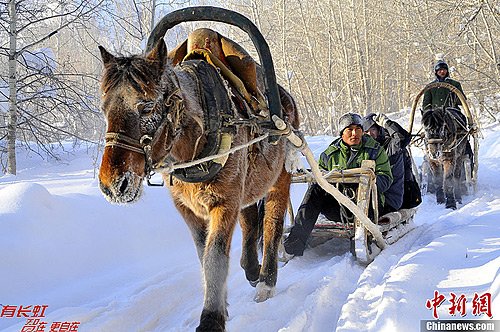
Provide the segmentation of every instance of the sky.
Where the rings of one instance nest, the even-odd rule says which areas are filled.
[[[42,159],[33,152],[18,150],[18,175],[0,176],[0,310],[0,331],[21,331],[26,325],[43,322],[59,331],[71,325],[78,331],[193,331],[198,324],[203,300],[200,265],[187,227],[174,207],[169,193],[165,187],[146,187],[140,201],[131,205],[110,205],[100,193],[94,165],[96,160],[93,148],[82,146],[73,150],[69,145],[59,161]],[[420,322],[455,319],[489,321],[500,316],[499,288],[500,242],[500,130],[496,127],[483,129],[484,138],[480,143],[479,180],[477,193],[464,197],[463,204],[453,211],[436,204],[433,194],[426,194],[414,220],[414,228],[397,242],[381,252],[369,266],[359,265],[349,251],[349,240],[333,239],[305,251],[305,255],[280,264],[275,297],[261,303],[253,302],[255,291],[249,284],[239,264],[241,252],[241,231],[236,228],[232,243],[228,287],[229,316],[226,327],[231,332],[260,331],[300,332],[304,331],[420,331]],[[333,140],[332,136],[306,137],[316,156]],[[294,183],[291,192],[294,210],[301,201],[306,186]],[[422,160],[422,151],[415,147],[412,152],[418,165]],[[435,312],[433,305],[443,300]]]

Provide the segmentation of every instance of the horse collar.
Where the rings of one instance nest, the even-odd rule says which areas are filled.
[[[199,154],[195,158],[200,159],[217,154],[221,148],[221,144],[225,145],[224,138],[229,134],[234,133],[234,127],[229,122],[234,116],[232,104],[224,82],[216,69],[205,61],[201,60],[188,60],[179,64],[180,68],[191,76],[198,86],[203,113],[204,132],[207,134],[207,142]],[[197,165],[184,168],[175,169],[172,174],[181,181],[193,183],[208,181],[215,177],[225,164],[217,160],[210,160]]]

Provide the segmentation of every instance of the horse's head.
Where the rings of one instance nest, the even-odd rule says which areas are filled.
[[[116,57],[107,52],[103,47],[99,47],[104,65],[104,71],[101,85],[102,95],[101,106],[107,122],[106,142],[99,173],[100,188],[107,200],[113,203],[126,203],[135,201],[139,198],[142,191],[142,180],[149,175],[153,163],[164,158],[168,151],[173,133],[171,105],[175,102],[176,87],[168,72],[172,70],[167,62],[165,42],[161,40],[154,49],[144,56]]]
[[[438,108],[425,111],[422,117],[422,122],[425,132],[425,142],[429,158],[436,160],[442,158],[445,152],[449,152],[453,147],[456,137],[457,132],[456,121],[449,111],[443,108]]]
[[[426,111],[422,116],[422,123],[424,127],[425,135],[424,141],[427,148],[427,152],[430,159],[434,159],[436,160],[442,157],[443,153],[443,148],[448,139],[450,135],[449,128],[445,121],[444,112],[446,112],[442,109],[432,109]]]

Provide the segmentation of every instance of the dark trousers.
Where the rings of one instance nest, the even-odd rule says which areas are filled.
[[[396,209],[391,206],[386,202],[385,206],[383,207],[379,205],[379,217],[383,215],[388,213],[397,211],[397,209]]]
[[[284,243],[286,252],[290,254],[302,255],[309,237],[313,229],[319,215],[321,213],[328,219],[337,222],[343,222],[341,215],[341,209],[340,205],[334,197],[322,189],[318,184],[315,183],[310,185],[297,212],[294,225],[291,229],[290,233]],[[396,210],[389,206],[384,210],[379,204],[379,211],[385,213],[394,211]],[[346,216],[351,222],[353,219],[353,214],[345,207]],[[373,219],[373,209],[369,208],[369,217]]]
[[[298,239],[302,243],[304,247],[313,229],[319,215],[321,213],[330,220],[335,221],[341,221],[339,203],[328,193],[323,190],[318,184],[315,183],[310,185],[299,207],[295,218],[295,222],[287,239],[288,243]],[[350,213],[347,209],[348,214],[350,215]]]

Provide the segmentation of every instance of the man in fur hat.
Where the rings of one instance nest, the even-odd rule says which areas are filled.
[[[375,171],[377,188],[379,196],[379,209],[384,206],[384,193],[390,186],[393,180],[388,157],[386,152],[381,145],[368,135],[363,135],[362,120],[360,115],[353,113],[348,113],[339,118],[338,127],[341,137],[334,140],[320,156],[319,165],[321,169],[328,171],[335,169],[342,170],[360,167],[363,160],[374,160],[376,164]],[[294,225],[289,235],[284,242],[285,252],[290,255],[302,256],[308,239],[320,213],[324,214],[329,220],[341,221],[341,209],[343,209],[333,196],[324,191],[317,183],[313,183],[309,187],[297,212]],[[346,184],[341,186],[340,190],[353,192],[355,188]],[[347,209],[345,212],[351,217],[353,216]]]

